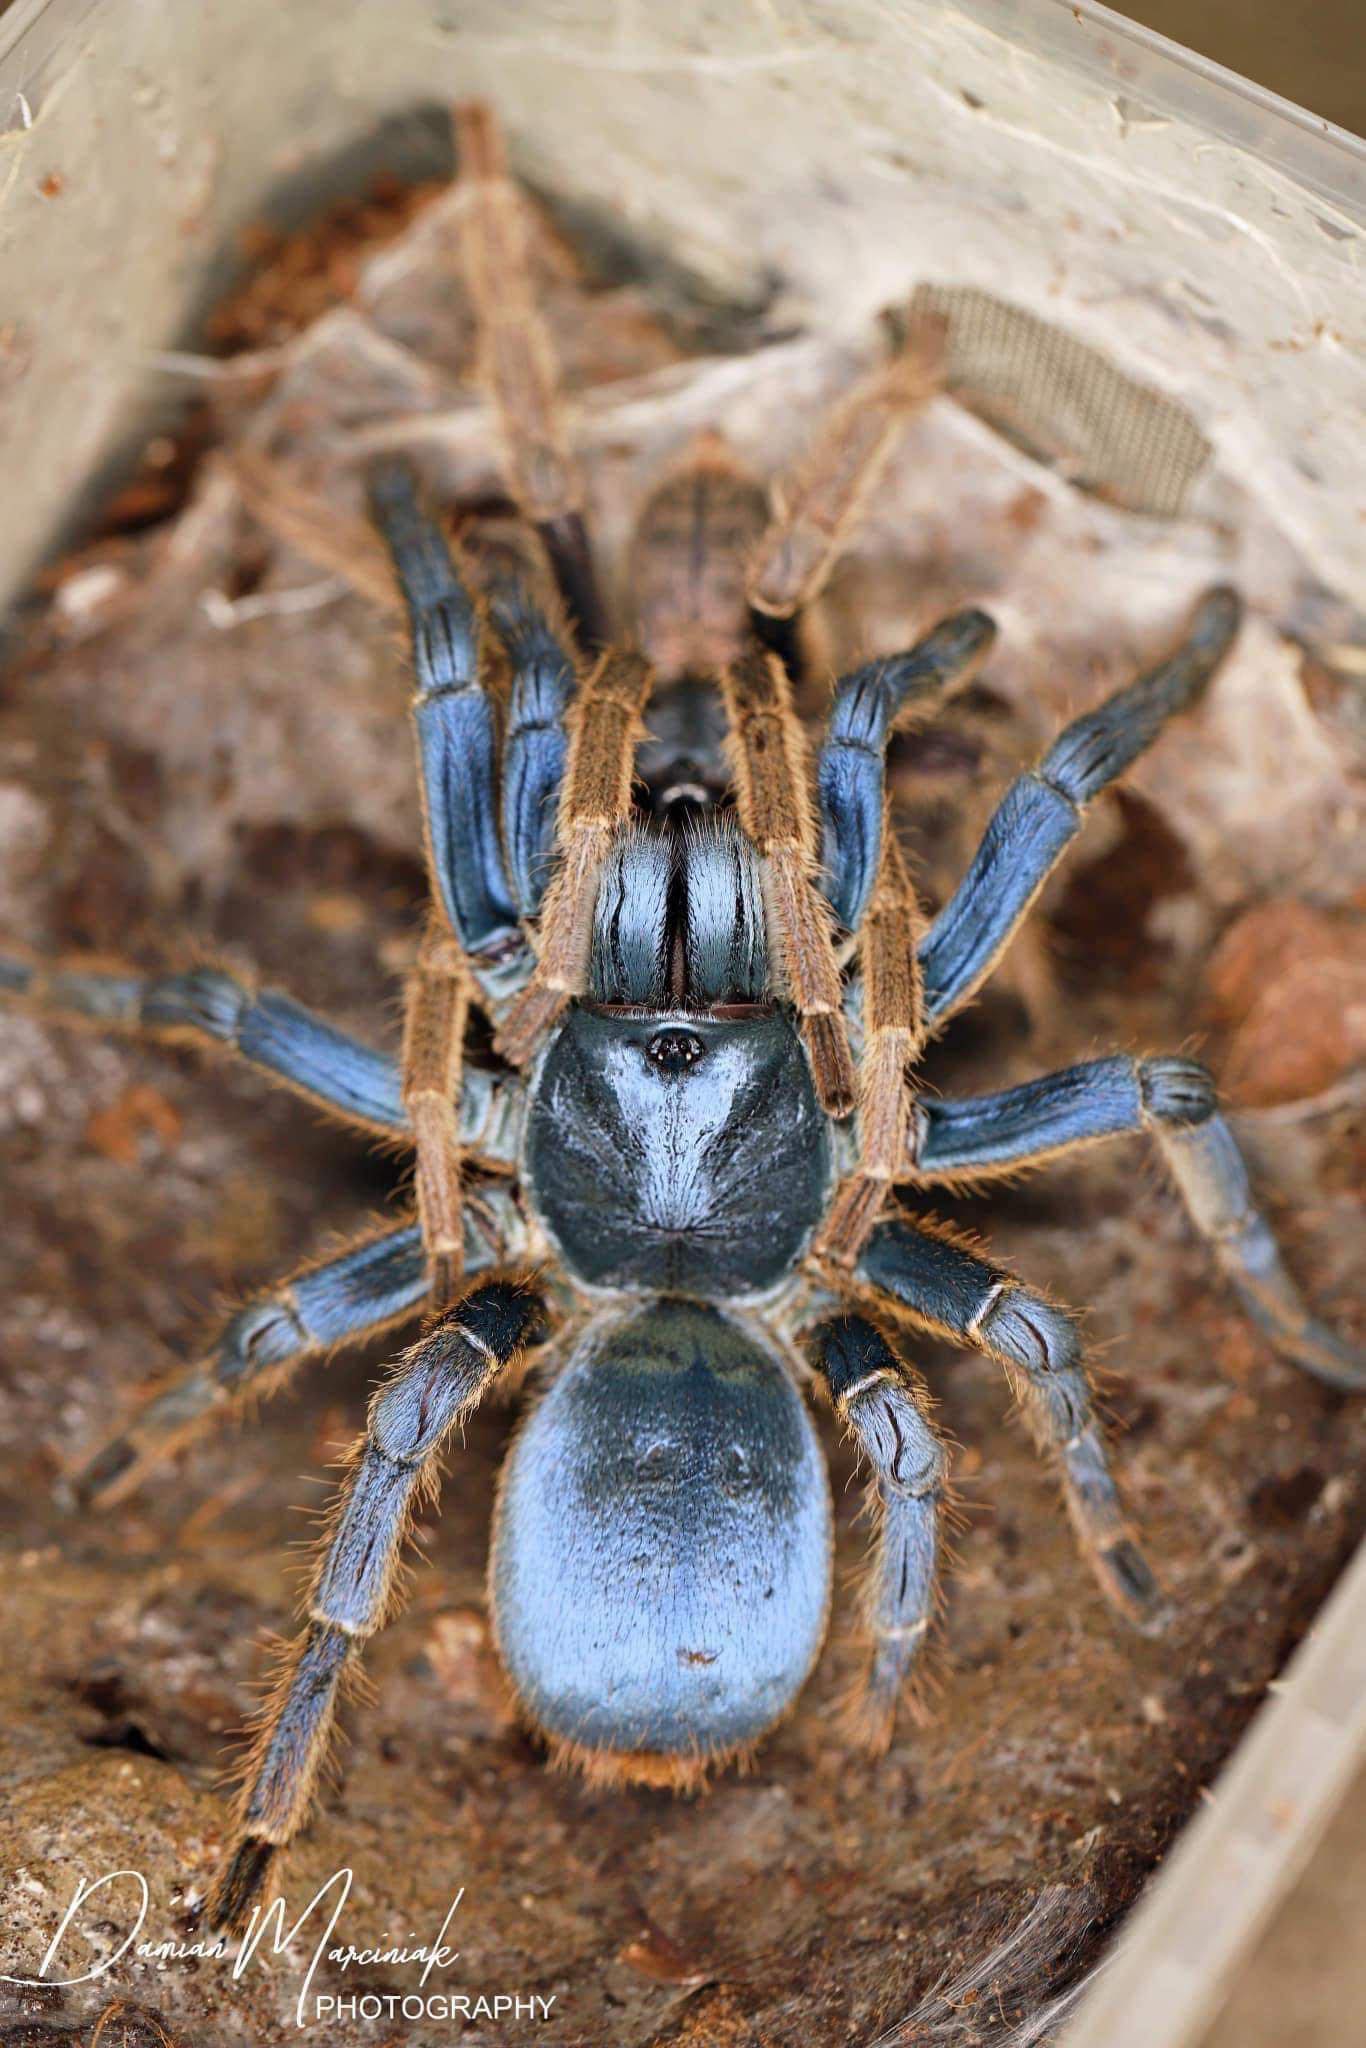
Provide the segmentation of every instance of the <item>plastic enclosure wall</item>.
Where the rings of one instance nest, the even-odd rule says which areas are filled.
[[[419,115],[472,92],[496,98],[527,175],[683,271],[711,298],[752,305],[777,285],[776,314],[811,329],[854,330],[916,280],[978,284],[1068,325],[1131,371],[1186,400],[1215,445],[1219,490],[1260,500],[1302,563],[1343,596],[1360,590],[1366,531],[1355,512],[1361,399],[1363,150],[1351,139],[1103,11],[1046,0],[978,0],[969,8],[859,0],[788,0],[736,9],[698,0],[658,8],[622,0],[390,0],[292,0],[287,22],[265,1],[19,0],[0,27],[0,439],[8,487],[0,499],[0,595],[20,589],[99,473],[183,388],[154,358],[190,333],[195,312],[224,283],[236,231],[285,196],[293,213],[357,177],[365,153],[417,169],[439,167],[441,125]]]

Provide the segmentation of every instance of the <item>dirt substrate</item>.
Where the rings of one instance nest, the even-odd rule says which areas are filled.
[[[596,1791],[550,1773],[512,1721],[488,1641],[482,1585],[490,1505],[512,1413],[479,1413],[454,1459],[408,1609],[367,1658],[377,1698],[351,1718],[344,1777],[284,1868],[296,1908],[341,1864],[356,1874],[339,1939],[429,1939],[463,1885],[450,1992],[554,1996],[549,2023],[473,2022],[462,2039],[711,2047],[1026,2040],[1085,1971],[1296,1644],[1366,1520],[1359,1484],[1366,1411],[1278,1364],[1241,1318],[1138,1144],[1096,1152],[975,1205],[938,1203],[1032,1280],[1087,1308],[1130,1500],[1178,1615],[1162,1641],[1136,1640],[1102,1605],[994,1366],[923,1342],[917,1350],[953,1439],[962,1511],[929,1717],[872,1765],[841,1747],[830,1711],[858,1656],[847,1602],[801,1708],[741,1777],[694,1801]],[[390,195],[346,217],[336,263],[274,248],[218,333],[265,354],[208,358],[192,440],[158,445],[106,533],[51,574],[5,684],[0,716],[0,936],[50,951],[95,946],[151,966],[208,947],[386,1045],[424,899],[418,810],[392,626],[249,519],[215,451],[250,440],[354,509],[358,453],[401,442],[453,505],[497,496],[497,445],[469,374],[470,322],[453,257],[448,197]],[[288,1630],[301,1542],[384,1350],[315,1368],[252,1422],[205,1439],[116,1512],[76,1512],[68,1479],[141,1384],[193,1353],[218,1309],[403,1197],[402,1170],[230,1065],[65,1033],[12,1013],[1,1018],[4,1657],[3,1971],[30,1974],[80,1878],[131,1866],[149,1882],[148,1938],[180,1935],[224,1839],[223,1748],[256,1697],[264,1632]],[[1254,613],[1211,697],[1096,814],[1011,967],[930,1059],[932,1085],[985,1089],[1109,1047],[1202,1047],[1245,1107],[1237,1122],[1297,1274],[1339,1320],[1358,1253],[1359,1107],[1349,1017],[1366,1003],[1350,952],[1361,887],[1348,766],[1361,715],[1331,656],[1301,644],[1316,594],[1285,546],[1200,525],[1160,526],[1083,499],[944,402],[914,426],[815,627],[816,701],[831,666],[895,645],[948,604],[986,601],[1003,630],[982,682],[939,728],[897,747],[897,792],[928,896],[943,896],[1005,778],[1064,716],[1163,647],[1203,583],[1238,576]],[[859,364],[860,344],[748,330],[743,352],[718,353],[680,285],[594,275],[542,226],[537,263],[580,424],[597,527],[614,574],[647,479],[702,426],[722,426],[756,468],[777,470]],[[121,1963],[98,1983],[13,1996],[5,2043],[90,2039],[215,2047],[290,2039],[307,1940],[231,1985],[223,1962]],[[825,1415],[845,1579],[862,1553],[852,1461]],[[418,1967],[323,1968],[315,1993],[408,1993]],[[387,2020],[329,2025],[335,2042],[450,2039],[456,2024]],[[88,1912],[79,1968],[128,1928],[127,1892]]]

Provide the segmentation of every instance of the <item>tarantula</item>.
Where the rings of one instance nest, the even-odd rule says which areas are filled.
[[[564,606],[541,606],[511,572],[476,594],[406,469],[379,468],[370,494],[381,546],[259,468],[243,485],[266,519],[407,604],[432,915],[408,989],[401,1062],[358,1045],[287,998],[208,968],[153,978],[90,963],[0,959],[0,988],[59,1017],[224,1047],[353,1125],[412,1146],[417,1209],[233,1315],[204,1358],[152,1398],[84,1474],[86,1494],[112,1498],[205,1419],[321,1352],[427,1311],[426,1330],[375,1395],[307,1596],[305,1625],[263,1718],[208,1918],[241,1926],[276,1853],[305,1822],[344,1675],[391,1611],[409,1520],[463,1418],[530,1345],[541,1348],[543,1386],[509,1451],[496,1507],[489,1582],[496,1642],[525,1716],[559,1757],[603,1778],[680,1786],[752,1748],[792,1705],[820,1653],[831,1595],[829,1482],[802,1388],[821,1382],[869,1464],[879,1514],[862,1599],[870,1652],[856,1707],[857,1733],[880,1747],[931,1619],[947,1462],[920,1382],[897,1348],[902,1325],[959,1340],[999,1360],[1059,1475],[1080,1540],[1107,1595],[1141,1628],[1160,1623],[1160,1591],[1127,1527],[1093,1409],[1075,1319],[938,1225],[883,1212],[896,1183],[968,1186],[1101,1138],[1146,1130],[1250,1312],[1288,1358],[1337,1385],[1366,1385],[1366,1368],[1307,1312],[1261,1216],[1205,1069],[1183,1057],[1097,1059],[987,1097],[916,1099],[909,1081],[921,1047],[977,990],[1081,824],[1085,809],[1206,686],[1238,630],[1239,599],[1210,590],[1175,653],[1074,723],[1005,795],[959,888],[927,928],[885,817],[884,754],[897,721],[927,714],[982,663],[995,629],[978,609],[951,616],[915,647],[838,679],[813,778],[781,651],[785,629],[819,588],[904,416],[934,388],[932,347],[915,335],[834,414],[777,514],[714,436],[701,443],[644,508],[634,556],[638,643],[609,640],[546,338],[528,280],[519,202],[486,111],[460,116],[464,259],[480,324],[482,371],[502,425],[510,493],[556,574]],[[463,1060],[470,1004],[486,1013],[503,1066]],[[462,1158],[485,1177],[462,1195]]]

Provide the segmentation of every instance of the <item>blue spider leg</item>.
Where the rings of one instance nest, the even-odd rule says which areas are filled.
[[[915,1324],[984,1352],[1004,1368],[1039,1445],[1057,1459],[1066,1503],[1085,1555],[1108,1598],[1138,1627],[1151,1632],[1165,1620],[1159,1587],[1130,1533],[1094,1411],[1075,1318],[953,1239],[925,1226],[898,1221],[881,1224],[873,1233],[854,1267],[856,1276],[886,1304],[895,1303]]]
[[[406,1128],[397,1064],[388,1056],[363,1045],[279,991],[254,991],[225,971],[207,966],[169,975],[141,975],[129,967],[76,959],[47,962],[0,954],[0,993],[19,999],[53,1021],[127,1031],[166,1041],[196,1044],[231,1052],[346,1123],[391,1136]]]
[[[400,1140],[410,1132],[397,1062],[350,1037],[279,991],[254,992],[225,971],[206,967],[174,975],[144,976],[131,968],[66,959],[51,963],[0,953],[0,997],[10,996],[53,1023],[96,1027],[232,1053],[346,1124]],[[461,1150],[492,1171],[509,1171],[516,1165],[523,1091],[516,1079],[485,1068],[463,1067],[458,1125]]]
[[[492,643],[483,616],[461,579],[440,528],[419,503],[415,479],[404,465],[387,462],[371,476],[371,505],[376,524],[389,548],[408,611],[417,687],[413,703],[422,789],[426,850],[433,895],[445,918],[433,914],[407,992],[403,1054],[403,1094],[416,1148],[416,1192],[435,1310],[444,1307],[459,1289],[462,1247],[458,1108],[471,976],[492,1019],[499,1021],[530,978],[535,961],[519,919],[500,840],[496,711],[486,680]]]
[[[554,845],[558,801],[569,749],[565,720],[576,689],[575,664],[544,615],[520,584],[509,581],[491,593],[490,613],[513,672],[503,764],[502,833],[516,904],[524,918],[537,915],[549,878]]]
[[[434,893],[480,984],[492,999],[505,998],[524,983],[533,966],[500,843],[495,708],[483,674],[488,654],[487,628],[460,575],[438,524],[421,508],[412,474],[401,464],[384,464],[371,477],[371,500],[374,519],[390,550],[409,615],[416,689],[412,708],[418,748],[428,860]]]
[[[435,1494],[440,1452],[498,1375],[524,1347],[541,1312],[538,1297],[512,1281],[491,1280],[478,1285],[405,1355],[371,1400],[366,1431],[359,1442],[307,1600],[305,1626],[263,1715],[237,1812],[233,1844],[205,1908],[209,1926],[239,1930],[275,1856],[304,1823],[331,1732],[341,1681],[365,1641],[395,1612],[400,1558],[415,1506]]]
[[[338,1254],[309,1264],[232,1315],[203,1355],[153,1392],[118,1433],[95,1454],[76,1480],[85,1499],[118,1500],[139,1484],[152,1464],[192,1436],[213,1417],[254,1397],[277,1393],[298,1366],[345,1343],[357,1343],[418,1312],[426,1299],[430,1276],[417,1222],[408,1222],[365,1237]],[[503,1255],[502,1200],[486,1220],[466,1213],[465,1255],[467,1270],[488,1269]]]
[[[1195,1227],[1209,1243],[1249,1315],[1286,1358],[1330,1385],[1353,1389],[1366,1387],[1366,1357],[1310,1313],[1298,1288],[1285,1267],[1271,1227],[1255,1206],[1242,1153],[1222,1116],[1215,1114],[1202,1123],[1185,1127],[1158,1123],[1153,1128],[1166,1164],[1182,1196]]]
[[[1234,640],[1241,619],[1242,603],[1233,589],[1216,586],[1199,601],[1185,641],[1167,660],[1065,728],[1037,769],[1017,779],[1004,796],[959,887],[933,923],[919,949],[928,1023],[940,1025],[971,997],[988,973],[1081,825],[1086,804],[1124,772],[1154,742],[1169,719],[1196,702]]]
[[[915,1179],[970,1185],[999,1173],[1014,1171],[1097,1140],[1142,1131],[1152,1134],[1199,1234],[1210,1244],[1249,1313],[1281,1353],[1310,1373],[1342,1388],[1366,1386],[1366,1360],[1310,1314],[1281,1257],[1270,1227],[1255,1206],[1242,1154],[1218,1107],[1214,1082],[1204,1066],[1183,1057],[1133,1058],[1118,1056],[1068,1068],[1000,1093],[976,1098],[925,1100],[916,1108],[920,1124],[913,1169]]]
[[[970,609],[949,617],[907,652],[868,664],[838,680],[816,775],[822,830],[822,886],[841,926],[855,932],[863,920],[878,874],[884,823],[886,750],[896,723],[908,714],[926,714],[976,673],[996,637],[995,623],[982,610]]]
[[[927,1398],[880,1331],[861,1316],[847,1315],[817,1325],[811,1339],[816,1365],[827,1384],[836,1413],[847,1424],[871,1470],[870,1502],[877,1532],[861,1594],[862,1620],[872,1643],[870,1666],[851,1704],[851,1728],[872,1750],[885,1750],[893,1730],[896,1709],[908,1672],[919,1653],[932,1622],[936,1594],[939,1529],[947,1482],[947,1455],[927,1411]]]

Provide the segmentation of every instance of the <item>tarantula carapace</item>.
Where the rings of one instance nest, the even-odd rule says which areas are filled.
[[[1005,795],[959,888],[926,928],[885,815],[884,754],[897,721],[926,715],[985,658],[995,628],[977,609],[950,617],[916,646],[838,679],[813,774],[781,652],[786,627],[818,589],[902,419],[934,388],[933,337],[916,333],[828,422],[776,513],[714,435],[696,446],[643,510],[634,557],[635,644],[615,643],[605,622],[546,339],[528,283],[517,195],[485,111],[460,117],[464,257],[513,498],[554,572],[562,603],[539,604],[521,576],[486,572],[477,594],[406,469],[382,466],[370,481],[378,541],[330,519],[266,466],[240,470],[249,502],[290,536],[350,559],[364,588],[400,592],[409,614],[432,917],[409,986],[401,1061],[364,1049],[292,1002],[210,968],[152,979],[90,963],[0,959],[0,986],[49,1014],[223,1046],[353,1124],[411,1145],[417,1209],[235,1314],[201,1362],[155,1396],[87,1471],[87,1491],[111,1498],[205,1418],[327,1348],[428,1312],[425,1332],[376,1393],[308,1593],[303,1630],[263,1718],[210,1918],[237,1926],[308,1810],[344,1675],[389,1614],[408,1522],[462,1419],[531,1344],[543,1360],[535,1399],[508,1456],[495,1516],[489,1591],[499,1651],[525,1715],[559,1756],[603,1777],[679,1786],[755,1745],[793,1703],[822,1648],[831,1589],[829,1481],[802,1390],[821,1383],[870,1466],[879,1512],[862,1598],[869,1648],[854,1730],[878,1747],[931,1620],[946,1457],[899,1336],[907,1326],[971,1344],[1000,1362],[1058,1473],[1080,1539],[1108,1595],[1141,1627],[1160,1619],[1160,1592],[1126,1525],[1093,1410],[1074,1317],[937,1225],[884,1211],[897,1183],[966,1186],[1110,1135],[1151,1133],[1193,1217],[1258,1322],[1287,1357],[1336,1384],[1363,1385],[1363,1367],[1306,1310],[1261,1216],[1206,1072],[1186,1057],[1099,1059],[984,1098],[915,1097],[918,1050],[976,991],[1079,827],[1086,808],[1203,689],[1238,630],[1238,599],[1209,591],[1176,652],[1073,724]],[[464,1060],[469,1005],[485,1012],[502,1065]]]

